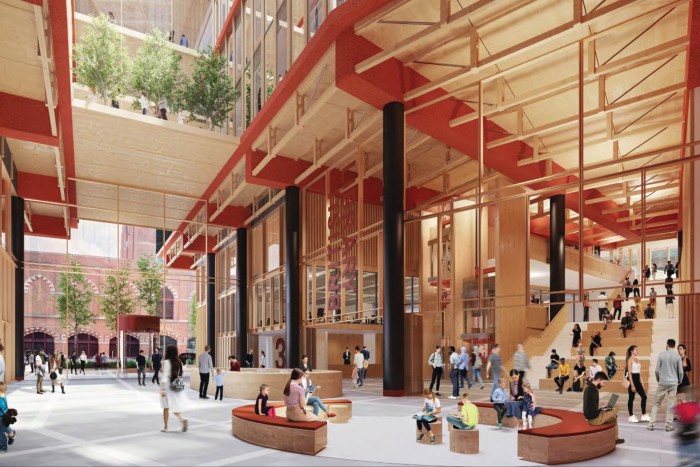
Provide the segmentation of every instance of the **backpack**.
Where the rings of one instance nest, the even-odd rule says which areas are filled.
[[[475,361],[473,367],[475,369],[481,369],[483,365],[483,361],[481,357],[479,356],[475,356]]]
[[[365,359],[363,362],[363,369],[367,369],[369,366],[369,361]]]

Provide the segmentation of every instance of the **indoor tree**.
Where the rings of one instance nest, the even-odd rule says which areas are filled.
[[[70,263],[59,276],[58,288],[62,293],[57,300],[58,315],[63,328],[73,331],[74,337],[74,348],[76,352],[78,351],[77,344],[77,337],[79,328],[87,326],[95,322],[95,318],[90,308],[93,297],[93,292],[85,276],[79,263],[75,260],[71,258]]]
[[[197,310],[197,303],[195,294],[193,294],[190,301],[189,308],[189,319],[190,331],[191,335],[196,335]]]
[[[117,320],[119,315],[129,315],[134,313],[135,309],[135,302],[132,295],[132,291],[129,285],[128,270],[121,269],[108,276],[106,280],[108,285],[104,288],[102,298],[100,299],[101,311],[105,317],[107,327],[114,332],[117,328]]]
[[[227,61],[224,55],[215,52],[209,47],[207,51],[200,54],[195,60],[192,77],[183,88],[180,98],[182,107],[189,112],[188,121],[196,121],[208,124],[210,131],[224,124],[229,114],[233,109],[239,94],[227,72]]]
[[[134,59],[131,77],[131,87],[137,94],[144,92],[148,100],[157,104],[165,97],[172,106],[185,79],[180,67],[181,55],[171,48],[167,39],[161,31],[154,27],[151,32],[147,34],[142,45],[138,50]],[[138,107],[138,101],[133,104]]]
[[[75,74],[77,82],[88,87],[101,97],[106,106],[111,99],[117,99],[122,91],[128,89],[131,60],[127,49],[123,44],[122,36],[104,14],[100,14],[87,27],[79,42],[73,46],[73,57],[75,64]]]
[[[162,265],[156,262],[152,255],[142,255],[137,262],[137,266],[139,273],[139,278],[135,284],[138,291],[137,299],[139,303],[148,315],[155,316],[157,313],[157,308],[161,298],[161,291],[164,285],[163,270]]]

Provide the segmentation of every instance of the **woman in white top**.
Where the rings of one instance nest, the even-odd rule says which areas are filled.
[[[628,402],[629,422],[636,423],[640,421],[633,413],[633,405],[636,393],[640,396],[642,413],[641,421],[649,421],[650,419],[646,412],[646,406],[647,398],[641,378],[641,364],[638,358],[639,350],[637,346],[633,345],[628,348],[626,355],[626,366],[625,377],[629,382],[628,393],[629,397]]]
[[[430,435],[430,440],[431,444],[435,444],[435,436],[431,430],[430,424],[426,417],[434,418],[441,413],[441,405],[439,400],[433,391],[427,388],[425,388],[423,392],[425,397],[424,400],[424,406],[422,409],[425,415],[417,417],[417,440],[420,441],[424,435],[422,428],[424,428]]]
[[[259,361],[259,367],[262,368],[266,368],[266,357],[265,352],[261,350],[260,352]]]
[[[163,410],[164,427],[160,430],[163,432],[168,432],[168,425],[169,411],[171,410],[180,421],[182,425],[182,431],[186,433],[188,426],[188,421],[180,414],[187,408],[188,402],[184,389],[177,391],[171,387],[171,382],[175,380],[178,376],[182,378],[183,372],[182,364],[177,355],[177,347],[174,345],[167,345],[165,352],[165,357],[163,361],[163,374],[167,376],[161,380],[161,406]]]
[[[85,351],[82,351],[80,356],[79,359],[81,367],[80,371],[84,376],[85,374],[85,366],[87,361],[87,357],[85,353]]]

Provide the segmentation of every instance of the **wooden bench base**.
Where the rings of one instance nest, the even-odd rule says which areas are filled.
[[[269,424],[264,424],[237,417],[233,414],[232,431],[234,436],[244,441],[269,448],[311,455],[315,455],[327,446],[327,427],[324,422],[322,427],[313,430]]]
[[[348,423],[352,416],[352,412],[351,405],[343,404],[332,404],[327,406],[332,414],[333,413],[337,416],[335,417],[327,419],[333,423]]]
[[[435,422],[430,423],[431,431],[427,432],[424,428],[422,429],[423,437],[419,442],[419,443],[431,445],[431,434],[435,435],[435,445],[442,444],[442,434],[443,422],[441,417],[438,417]]]
[[[479,451],[479,432],[477,429],[469,430],[461,430],[452,428],[454,429],[450,429],[450,450],[451,452],[467,454],[477,454]]]

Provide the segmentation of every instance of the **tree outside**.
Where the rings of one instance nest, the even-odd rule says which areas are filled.
[[[181,56],[170,47],[165,36],[161,31],[154,27],[152,31],[146,35],[144,42],[137,52],[133,64],[131,78],[131,87],[137,94],[144,92],[148,100],[157,104],[165,98],[169,103],[174,104],[180,87],[182,87],[185,80],[184,76],[180,69]]]
[[[239,96],[227,71],[227,61],[225,56],[215,52],[210,47],[207,51],[199,55],[195,60],[192,77],[184,87],[180,97],[182,107],[190,113],[188,121],[196,121],[208,124],[210,131],[224,124],[235,103]]]
[[[137,266],[139,273],[139,279],[135,282],[138,292],[137,300],[147,314],[153,316],[157,315],[157,308],[161,298],[161,293],[164,283],[162,265],[156,262],[152,255],[143,255],[137,262]]]
[[[59,276],[58,288],[62,293],[57,300],[58,314],[63,328],[73,331],[75,341],[74,348],[77,349],[77,338],[78,332],[81,327],[86,327],[95,322],[95,318],[90,309],[90,305],[93,298],[93,293],[79,263],[72,258],[69,264]]]
[[[133,297],[131,288],[129,286],[128,270],[123,269],[114,272],[114,274],[108,276],[106,280],[107,284],[103,291],[103,296],[100,300],[101,312],[105,316],[107,328],[115,332],[117,328],[117,320],[119,315],[129,315],[134,313],[135,309],[135,301]]]
[[[190,332],[193,337],[196,333],[197,312],[197,304],[196,297],[193,293],[189,306],[189,316]]]
[[[121,35],[103,13],[94,18],[79,42],[73,46],[76,81],[80,84],[87,86],[103,99],[103,104],[107,105],[109,100],[118,98],[121,93],[128,89],[131,62],[127,49],[123,44]]]

